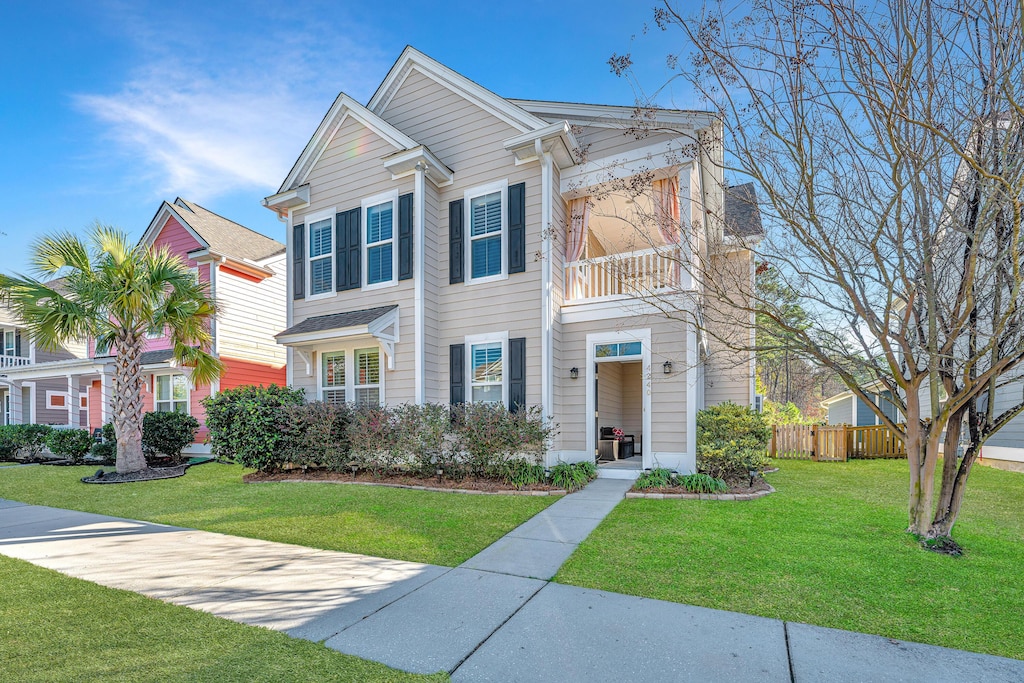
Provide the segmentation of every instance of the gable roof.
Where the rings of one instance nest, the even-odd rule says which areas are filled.
[[[287,249],[284,244],[221,216],[199,205],[178,197],[174,204],[182,209],[177,212],[203,240],[211,251],[225,256],[257,262],[282,253]]]
[[[400,151],[419,147],[418,143],[343,92],[337,97],[283,182],[279,189],[278,194],[291,190],[301,183],[333,137],[340,124],[349,116],[355,119]]]
[[[744,238],[757,237],[764,234],[754,185],[752,182],[726,188],[724,195],[724,203],[725,233],[729,236]]]
[[[569,120],[584,125],[608,125],[616,127],[633,124],[637,121],[638,110],[637,106],[629,106],[519,99],[509,98],[509,102],[547,121]],[[651,115],[660,126],[685,130],[709,126],[715,115],[711,112],[704,110],[682,110],[654,107],[646,107],[641,110],[646,115]]]
[[[368,103],[368,109],[378,115],[382,114],[409,73],[415,70],[464,97],[521,132],[533,131],[548,126],[547,122],[514,103],[496,94],[412,47],[407,45]]]
[[[219,215],[197,204],[178,197],[173,203],[163,202],[139,242],[152,244],[166,223],[164,217],[174,217],[196,240],[202,248],[238,261],[260,261],[285,252],[286,246],[282,243]]]

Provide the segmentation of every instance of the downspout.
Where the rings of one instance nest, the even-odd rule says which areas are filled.
[[[292,209],[288,209],[286,216],[278,213],[278,219],[285,223],[286,263],[285,262],[286,282],[286,329],[293,326],[293,304],[294,300],[293,283],[294,274],[291,270],[294,260],[294,251],[296,247],[293,243],[293,220]],[[294,371],[295,355],[292,346],[286,346],[286,384],[289,388],[294,386]]]
[[[552,240],[551,232],[552,218],[552,154],[543,150],[542,142],[538,138],[535,142],[535,148],[541,163],[542,179],[542,202],[541,207],[542,219],[542,312],[541,365],[541,395],[542,411],[545,419],[554,419],[553,392],[553,313]]]
[[[425,213],[425,186],[424,179],[427,168],[426,163],[418,162],[415,167],[414,186],[414,216],[413,220],[414,242],[414,339],[415,404],[420,405],[425,403],[425,360],[424,285]]]

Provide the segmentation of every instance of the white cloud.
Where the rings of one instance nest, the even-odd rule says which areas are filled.
[[[204,39],[194,26],[175,41],[147,42],[139,47],[140,66],[132,70],[130,79],[114,94],[85,93],[74,96],[75,105],[101,123],[105,138],[114,144],[116,159],[124,173],[143,180],[157,196],[180,195],[203,201],[238,189],[276,190],[340,89],[362,100],[388,69],[389,59],[338,42],[333,49],[305,46],[299,42],[268,35],[235,35],[235,45]],[[135,35],[153,34],[139,30],[141,19],[131,19]]]

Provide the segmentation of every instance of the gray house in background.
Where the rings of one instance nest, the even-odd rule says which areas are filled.
[[[882,423],[870,406],[852,392],[848,390],[822,401],[821,405],[828,410],[828,425],[871,426],[876,426]],[[871,389],[881,389],[880,384],[868,388],[868,393],[873,399],[874,404],[880,407],[883,413],[894,421],[899,422],[902,418],[895,404],[890,401],[891,394],[887,388],[877,391]]]

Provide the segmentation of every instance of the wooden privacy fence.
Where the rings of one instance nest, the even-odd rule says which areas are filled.
[[[789,459],[800,459],[820,461],[845,461],[852,458],[902,458],[906,456],[902,439],[886,426],[852,427],[845,425],[779,425],[774,427],[768,453],[772,458]]]

